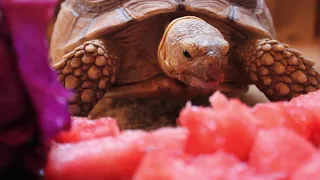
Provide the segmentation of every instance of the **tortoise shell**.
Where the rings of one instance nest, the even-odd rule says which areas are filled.
[[[275,31],[272,19],[264,0],[66,0],[61,5],[53,31],[50,48],[51,52],[51,57],[54,63],[58,62],[62,56],[84,42],[102,36],[111,35],[116,32],[123,30],[134,24],[140,23],[150,18],[162,15],[173,15],[179,12],[192,13],[199,15],[205,16],[211,20],[216,21],[220,21],[232,27],[246,35],[246,38],[257,36],[266,37],[275,37]]]

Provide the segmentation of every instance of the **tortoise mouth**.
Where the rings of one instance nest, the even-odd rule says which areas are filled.
[[[181,79],[180,80],[186,84],[191,86],[196,87],[203,89],[212,89],[216,88],[219,84],[223,82],[225,76],[223,72],[220,72],[216,77],[209,80],[206,80],[196,75],[191,75]]]

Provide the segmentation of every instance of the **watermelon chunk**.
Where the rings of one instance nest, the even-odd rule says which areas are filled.
[[[279,102],[263,103],[255,105],[252,109],[250,109],[253,117],[249,119],[260,128],[286,127],[295,130],[296,132],[309,139],[311,135],[316,124],[314,114],[307,111],[309,110],[298,105],[293,101],[289,103],[284,101],[283,102]],[[226,96],[225,96],[219,92],[215,92],[209,99],[212,107],[217,111],[222,111],[228,107],[229,101]],[[294,100],[299,100],[299,97]],[[319,122],[319,126],[320,128],[320,119]]]
[[[221,151],[217,151],[216,153],[208,155],[192,156],[184,153],[180,151],[169,151],[161,149],[159,150],[153,151],[146,154],[135,174],[133,180],[181,180],[179,179],[188,180],[192,180],[196,179],[209,180],[217,179],[222,180],[231,180],[229,179],[246,180],[248,179],[253,180],[273,180],[272,176],[268,176],[258,175],[244,163],[240,162],[236,157]]]
[[[287,127],[293,130],[308,139],[310,139],[316,122],[314,117],[312,113],[310,113],[307,109],[299,107],[298,107],[295,105],[289,103],[285,103],[284,105],[286,110],[285,113],[288,117],[288,118],[286,122],[286,127]]]
[[[255,118],[252,118],[259,128],[266,128],[285,127],[289,128],[295,131],[301,135],[309,139],[312,132],[314,126],[315,120],[312,114],[308,113],[306,109],[297,106],[289,103],[283,102],[275,102],[271,103],[257,104],[252,110],[252,113]]]
[[[270,128],[282,126],[286,121],[287,116],[284,115],[284,108],[281,103],[277,102],[279,103],[270,103],[258,104],[252,108],[252,114],[257,118],[251,118],[255,121],[253,122],[259,126],[257,127],[264,128]]]
[[[293,174],[292,179],[293,180],[319,180],[320,176],[320,154],[319,152],[316,154],[308,161],[303,165]]]
[[[252,148],[250,155],[249,162],[250,165],[256,168],[258,172],[263,173],[277,173],[282,176],[282,179],[286,179],[290,178],[293,172],[298,168],[300,164],[305,163],[316,151],[315,147],[309,142],[304,138],[292,130],[284,128],[274,128],[272,129],[264,130],[260,130]]]
[[[209,101],[212,107],[216,110],[221,110],[225,108],[226,107],[227,107],[229,101],[228,98],[219,91],[215,92],[211,97],[210,95]]]
[[[168,180],[215,179],[228,180],[232,179],[269,180],[310,179],[320,177],[320,153],[310,141],[310,139],[316,144],[320,145],[320,122],[317,108],[311,107],[312,103],[317,103],[314,99],[320,100],[320,93],[312,93],[288,102],[264,103],[251,108],[245,105],[236,99],[228,99],[219,92],[210,97],[211,107],[192,106],[189,102],[181,112],[178,120],[182,127],[172,128],[164,128],[153,131],[132,131],[128,130],[120,132],[114,120],[104,122],[89,121],[84,118],[75,120],[73,128],[69,131],[59,134],[54,142],[48,158],[48,164],[45,170],[46,179],[75,179],[79,180],[86,179],[108,179],[115,180],[132,179],[137,180],[152,179],[159,180],[164,179]],[[308,107],[302,105],[305,100]],[[94,122],[98,124],[85,125]]]
[[[74,179],[80,180],[89,179],[99,180],[106,179],[110,179],[114,180],[119,179],[131,179],[142,158],[146,152],[164,147],[169,150],[178,150],[184,147],[187,135],[186,129],[182,128],[163,128],[153,132],[137,131],[130,131],[128,130],[115,137],[110,136],[73,143],[54,143],[48,158],[48,164],[45,170],[45,175],[49,180]]]
[[[307,109],[308,111],[308,113],[312,113],[317,120],[320,120],[320,113],[319,108],[320,110],[320,103],[319,105],[320,99],[320,90],[317,91],[308,93],[308,94],[301,95],[295,98],[294,98],[289,102],[292,104],[296,105],[297,107],[301,107]]]
[[[212,108],[204,107],[199,107],[188,105],[181,111],[179,118],[180,124],[189,130],[189,135],[186,146],[186,152],[193,154],[204,154],[213,153],[220,149],[222,149],[227,152],[235,155],[242,160],[247,158],[250,148],[257,133],[257,127],[250,120],[251,116],[249,108],[243,104],[238,100],[230,100],[225,106],[225,108],[213,110]]]
[[[319,148],[320,148],[320,120],[316,120],[315,124],[313,128],[313,130],[311,134],[311,140],[314,144],[315,145]]]
[[[101,118],[94,120],[88,120],[88,118],[76,117],[72,117],[71,120],[71,129],[67,131],[62,131],[56,136],[54,140],[57,142],[61,143],[76,142],[84,140],[86,140],[108,136],[115,136],[119,134],[120,134],[120,130],[115,119],[111,118]]]
[[[292,99],[290,102],[290,104],[292,104],[300,108],[306,109],[306,114],[309,114],[313,116],[315,122],[314,125],[312,132],[311,137],[312,142],[317,146],[320,147],[320,113],[319,108],[320,110],[320,103],[319,105],[320,99],[320,90],[317,91],[308,93],[309,94],[302,95]]]

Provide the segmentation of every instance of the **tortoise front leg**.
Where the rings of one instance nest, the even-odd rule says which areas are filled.
[[[300,51],[291,48],[287,45],[272,39],[262,39],[258,40],[251,40],[238,47],[237,52],[239,55],[243,65],[250,78],[256,85],[271,101],[284,100],[289,100],[294,97],[320,89],[320,77],[318,72],[313,67],[315,63],[304,57]]]
[[[87,116],[96,104],[103,96],[115,81],[118,63],[118,57],[111,50],[106,41],[97,40],[93,40],[87,42],[65,55],[62,60],[52,67],[58,72],[58,80],[64,85],[66,89],[72,90],[74,93],[73,97],[69,101],[69,110],[72,116]]]

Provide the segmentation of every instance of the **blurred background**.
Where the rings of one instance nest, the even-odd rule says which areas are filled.
[[[278,33],[278,39],[285,42],[290,43],[299,43],[299,42],[304,44],[309,43],[316,43],[317,39],[319,40],[320,34],[320,0],[265,0],[268,6],[273,17],[274,22],[276,29]]]

